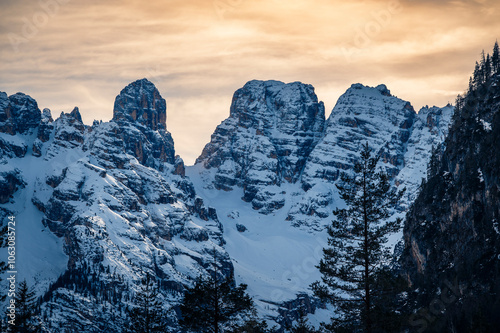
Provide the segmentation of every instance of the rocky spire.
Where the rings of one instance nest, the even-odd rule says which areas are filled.
[[[176,164],[174,145],[171,135],[166,129],[166,101],[161,96],[157,88],[151,82],[146,79],[142,79],[131,83],[125,87],[115,99],[114,112],[112,121],[118,124],[120,128],[119,133],[125,145],[126,152],[136,157],[141,164],[155,168],[163,169],[162,163],[165,162],[172,164]]]
[[[144,78],[131,83],[122,90],[115,100],[113,115],[113,120],[118,121],[125,121],[138,123],[153,130],[162,129],[166,129],[166,102],[152,82]]]

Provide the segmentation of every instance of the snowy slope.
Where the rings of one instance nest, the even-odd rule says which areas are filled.
[[[403,205],[405,209],[409,208],[409,204],[413,202],[418,194],[419,187],[423,179],[427,179],[427,165],[430,160],[433,148],[437,149],[439,145],[443,145],[448,132],[449,127],[454,110],[454,106],[448,105],[442,108],[436,107],[424,107],[419,111],[412,129],[412,133],[408,141],[405,155],[404,156],[404,166],[400,171],[395,181],[399,186],[406,187],[407,190],[404,197]]]
[[[322,255],[322,250],[326,243],[326,233],[312,233],[294,227],[286,220],[287,206],[270,214],[261,214],[255,211],[249,203],[246,203],[239,198],[243,195],[242,189],[235,189],[230,192],[204,188],[207,180],[202,179],[207,176],[203,168],[199,165],[187,168],[187,174],[194,184],[197,192],[202,196],[207,204],[216,208],[224,230],[225,248],[232,260],[235,272],[236,282],[248,284],[248,293],[253,297],[261,316],[268,318],[278,317],[279,304],[294,299],[297,294],[310,293],[309,285],[320,278],[319,272],[315,267]],[[297,189],[296,184],[286,184],[279,187],[285,191],[293,191]]]
[[[68,257],[64,252],[63,245],[63,240],[57,237],[41,224],[43,214],[30,202],[35,191],[37,178],[41,171],[48,168],[48,164],[31,155],[28,149],[26,157],[6,159],[4,155],[0,163],[0,170],[4,171],[18,169],[25,185],[23,189],[16,192],[9,201],[0,207],[7,210],[16,218],[16,240],[17,246],[16,261],[19,281],[26,279],[30,285],[36,285],[39,294],[47,289],[50,282],[55,280],[66,268]],[[0,133],[0,140],[7,143],[16,137],[16,144],[22,144],[29,148],[29,143],[33,141],[33,135],[25,135],[13,137],[8,134]]]

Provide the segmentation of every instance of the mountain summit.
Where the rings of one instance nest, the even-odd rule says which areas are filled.
[[[122,90],[115,100],[112,120],[117,121],[126,121],[138,123],[152,130],[166,129],[166,102],[152,82],[144,78],[131,83]]]
[[[266,186],[279,186],[285,182],[292,183],[297,181],[312,150],[323,134],[325,119],[323,102],[319,102],[312,86],[296,82],[287,84],[276,81],[250,81],[242,88],[237,90],[234,94],[229,117],[217,127],[211,139],[196,162],[208,170],[214,170],[213,184],[217,189],[230,190],[236,185],[244,189],[243,201],[251,202],[254,208],[269,211],[283,206],[281,198],[275,199],[275,195],[267,190]]]

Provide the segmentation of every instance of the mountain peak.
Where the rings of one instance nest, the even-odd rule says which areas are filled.
[[[37,102],[31,97],[23,93],[17,93],[8,97],[6,93],[0,93],[0,132],[9,133],[13,135],[17,133],[25,133],[29,130],[35,128],[39,125],[41,117],[41,112],[38,107]]]
[[[79,108],[78,107],[74,107],[74,108],[70,114],[73,117],[78,121],[81,123],[83,123],[81,115],[79,111]]]
[[[384,96],[391,97],[392,97],[390,90],[389,90],[385,84],[381,84],[375,87],[366,86],[360,83],[354,83],[356,84],[352,84],[350,88],[347,92],[352,91],[361,90],[365,93],[371,92],[372,93],[379,93]]]
[[[244,200],[252,203],[254,209],[270,212],[281,207],[283,203],[280,193],[268,193],[266,185],[279,185],[284,182],[293,183],[297,181],[310,153],[323,134],[325,119],[324,105],[318,99],[311,85],[295,82],[286,84],[279,81],[260,81],[254,80],[249,82],[235,92],[230,109],[230,116],[218,126],[196,163],[202,163],[205,169],[216,168],[214,186],[219,189],[230,190],[236,185],[244,189]]]
[[[378,89],[382,94],[382,95],[390,97],[391,96],[392,96],[390,92],[390,91],[385,84],[381,84],[376,87],[377,91]]]
[[[113,118],[114,121],[123,121],[140,124],[153,130],[162,128],[166,128],[166,101],[160,94],[154,84],[145,78],[135,81],[126,86],[115,99]]]
[[[286,122],[287,113],[281,113],[291,107],[294,108],[304,104],[310,105],[315,104],[323,104],[319,102],[312,85],[306,84],[299,82],[285,83],[280,81],[270,80],[265,81],[257,80],[253,80],[248,82],[241,88],[236,91],[234,95],[230,111],[231,116],[247,119],[249,115],[259,115],[266,118],[271,117],[279,117],[279,120]],[[270,120],[261,119],[265,123]]]

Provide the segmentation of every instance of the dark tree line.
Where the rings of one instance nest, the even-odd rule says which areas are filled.
[[[213,273],[204,278],[200,276],[194,281],[194,285],[186,289],[180,306],[181,318],[179,322],[181,328],[187,332],[200,332],[215,333],[224,332],[241,333],[245,332],[250,333],[262,333],[269,332],[267,325],[264,321],[260,321],[256,318],[254,304],[251,298],[246,292],[247,285],[243,284],[236,286],[232,277],[218,274],[218,266],[216,253],[214,249]]]
[[[127,311],[130,319],[126,332],[131,333],[153,333],[168,332],[168,325],[169,321],[165,310],[159,296],[160,295],[158,286],[154,279],[150,274],[146,274],[146,276],[141,280],[141,284],[139,290],[134,297],[132,307]]]
[[[469,85],[465,94],[457,96],[456,103],[456,114],[466,106],[466,99],[469,100],[476,98],[478,94],[484,94],[491,79],[500,74],[500,51],[498,42],[495,42],[493,49],[492,54],[485,54],[484,50],[481,52],[480,61],[476,63],[473,73],[469,80]]]

